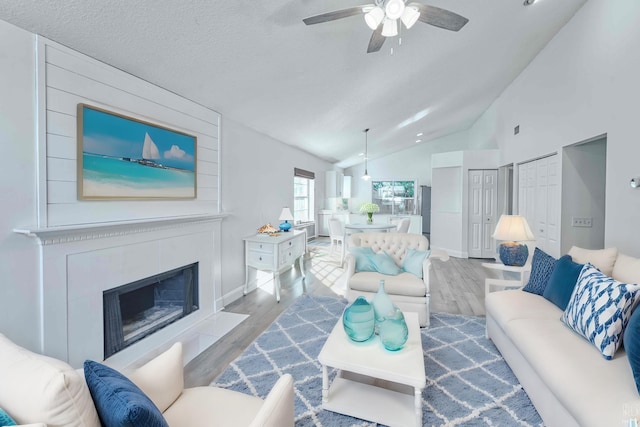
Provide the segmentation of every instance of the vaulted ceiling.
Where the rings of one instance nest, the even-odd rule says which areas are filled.
[[[469,127],[587,0],[540,0],[526,7],[521,0],[423,0],[419,2],[450,10],[468,18],[470,22],[457,33],[421,23],[386,41],[379,53],[365,53],[371,34],[361,15],[307,27],[301,20],[305,17],[368,3],[364,0],[271,0],[267,1],[177,0],[0,0],[0,19],[46,37],[191,99],[255,130],[344,167],[361,162],[364,140],[362,130],[369,127],[369,158],[376,158],[417,144]]]

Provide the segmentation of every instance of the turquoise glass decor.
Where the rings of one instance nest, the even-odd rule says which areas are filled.
[[[363,296],[359,296],[355,301],[344,310],[343,317],[343,324],[345,332],[350,339],[356,342],[360,342],[365,341],[372,337],[374,333],[375,323],[375,319],[373,307]]]
[[[401,309],[395,308],[392,314],[389,315],[377,324],[378,330],[379,338],[386,350],[393,351],[400,350],[405,344],[408,338],[408,328]]]
[[[378,292],[374,296],[372,300],[372,304],[374,309],[375,314],[376,322],[380,322],[387,316],[393,313],[395,308],[389,296],[385,291],[384,286],[384,280],[380,280]]]

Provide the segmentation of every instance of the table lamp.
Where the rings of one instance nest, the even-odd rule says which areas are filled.
[[[500,244],[499,251],[500,259],[504,265],[511,266],[521,266],[525,265],[529,253],[527,245],[518,242],[535,240],[535,238],[525,218],[519,215],[501,215],[493,235],[494,239],[504,241]]]
[[[287,221],[291,220],[292,222],[294,219],[293,215],[288,207],[284,207],[281,212],[280,217],[279,215],[279,220],[284,221],[284,222],[279,225],[280,230],[287,232],[291,229],[291,224]]]

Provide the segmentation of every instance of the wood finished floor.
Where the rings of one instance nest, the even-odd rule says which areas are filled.
[[[281,276],[281,301],[277,303],[274,296],[260,288],[226,306],[224,311],[236,313],[249,314],[248,318],[189,363],[185,368],[185,385],[189,387],[208,385],[239,355],[284,311],[304,292],[314,295],[335,295],[330,289],[307,272],[307,277],[305,289],[297,264],[294,270]],[[480,316],[484,316],[484,278],[493,276],[480,265],[488,260],[472,259],[460,259],[451,257],[447,262],[434,261],[431,273],[431,311]],[[328,241],[325,237],[309,244]]]

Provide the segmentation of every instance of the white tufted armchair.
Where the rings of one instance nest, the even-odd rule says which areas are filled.
[[[446,262],[449,258],[448,254],[440,250],[433,250],[423,263],[422,267],[423,279],[409,272],[403,272],[396,276],[367,271],[356,272],[356,260],[353,254],[347,254],[346,258],[347,292],[347,297],[350,302],[354,301],[358,296],[363,296],[370,302],[378,290],[380,279],[385,280],[385,291],[397,307],[404,311],[418,312],[420,327],[429,326],[429,311],[430,289],[429,273],[431,265],[431,259],[436,258]],[[350,236],[348,247],[369,247],[376,253],[384,251],[391,257],[398,266],[402,267],[405,256],[408,249],[415,249],[419,251],[426,251],[429,247],[429,240],[422,235],[403,233],[359,233]]]

